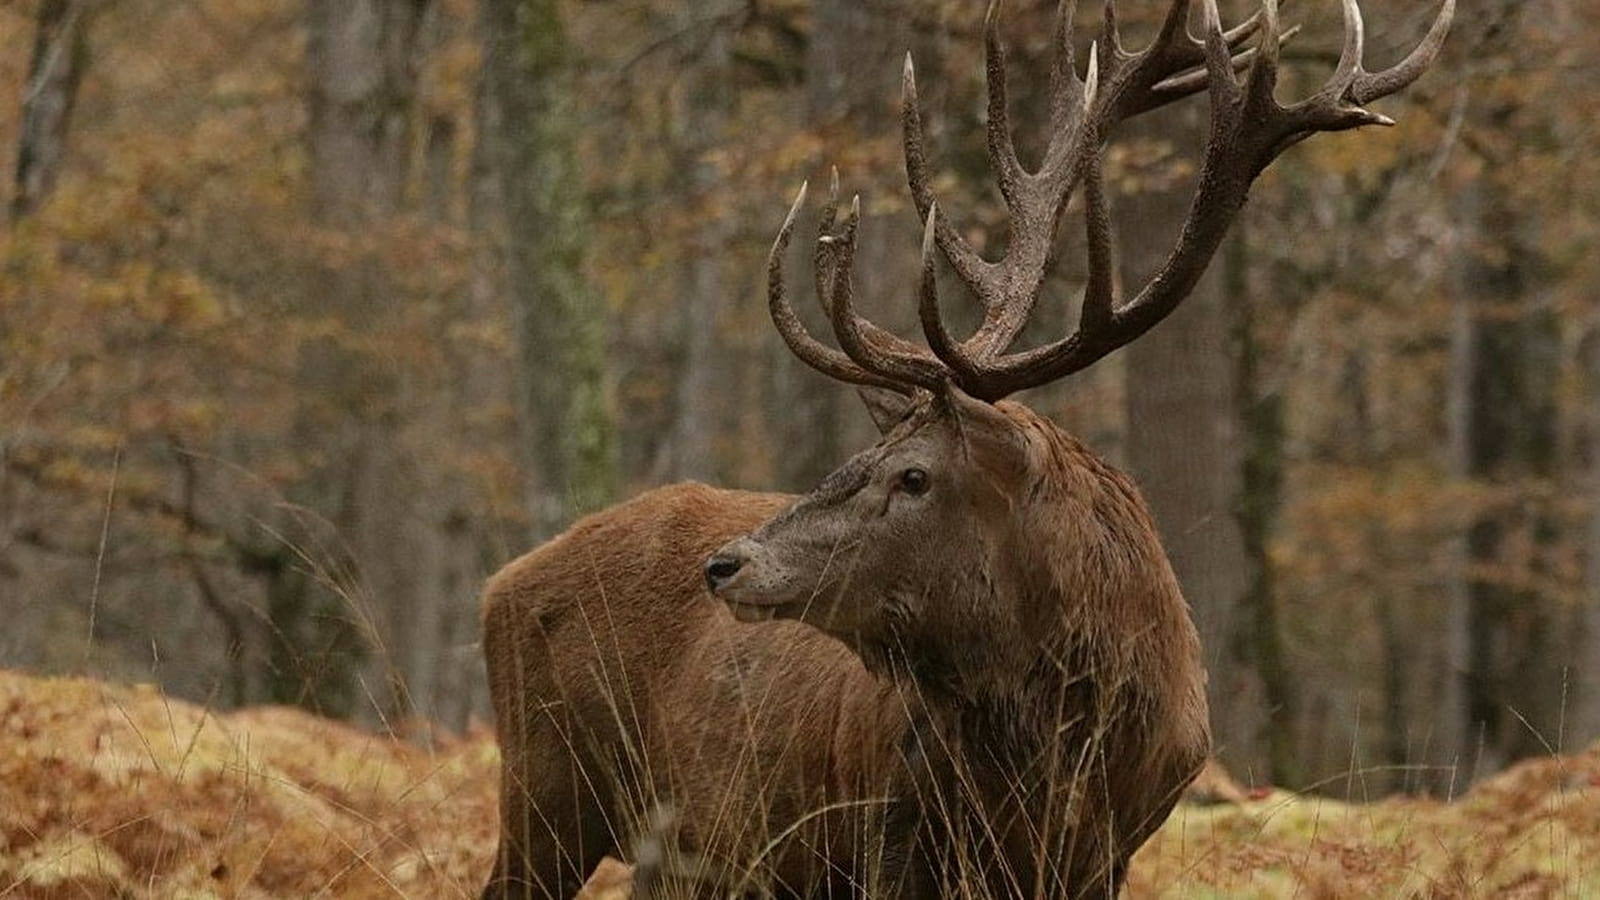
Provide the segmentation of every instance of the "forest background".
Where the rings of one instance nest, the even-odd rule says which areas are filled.
[[[874,319],[911,335],[918,224],[904,187],[896,110],[902,53],[915,53],[943,204],[977,245],[998,253],[1007,232],[983,147],[982,4],[974,0],[6,0],[0,3],[0,141],[15,166],[0,191],[0,667],[146,681],[218,708],[282,702],[408,734],[462,727],[485,711],[475,598],[485,576],[586,510],[679,478],[761,490],[805,490],[874,434],[852,394],[793,360],[766,319],[763,257],[799,180],[825,181],[830,164],[867,203],[857,296]],[[1246,782],[1452,793],[1517,757],[1579,747],[1600,737],[1600,161],[1599,3],[1593,0],[1463,1],[1443,57],[1417,86],[1380,106],[1399,127],[1314,138],[1269,170],[1202,285],[1173,319],[1089,372],[1024,398],[1134,475],[1151,504],[1204,636],[1220,757]],[[1200,98],[1127,125],[1108,157],[1126,282],[1139,283],[1165,256],[1185,214],[1206,107]],[[1023,151],[1040,146],[1053,3],[1013,0],[1005,9],[1014,114]],[[1284,14],[1306,27],[1287,50],[1282,98],[1313,91],[1338,58],[1340,4],[1294,0]],[[1396,60],[1427,28],[1432,0],[1386,0],[1367,9],[1371,65]],[[1062,260],[1027,342],[1064,331],[1084,278],[1075,232],[1064,228]],[[1149,36],[1164,4],[1124,0],[1130,43]],[[1092,38],[1099,4],[1088,3],[1080,39]],[[1252,8],[1224,2],[1231,22]]]

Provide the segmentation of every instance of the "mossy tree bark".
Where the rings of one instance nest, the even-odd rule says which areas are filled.
[[[516,350],[514,397],[533,539],[552,537],[576,515],[602,506],[616,495],[616,442],[606,368],[605,310],[599,297],[586,283],[590,208],[578,164],[578,108],[572,87],[571,53],[557,0],[484,0],[481,10],[485,53],[483,75],[496,112],[482,138],[490,142],[489,158],[501,184],[503,287],[511,308]]]

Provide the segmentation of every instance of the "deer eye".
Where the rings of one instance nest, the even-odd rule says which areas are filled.
[[[914,467],[905,470],[899,475],[898,486],[901,490],[910,495],[920,495],[926,493],[929,487],[930,481],[928,473],[924,469]]]

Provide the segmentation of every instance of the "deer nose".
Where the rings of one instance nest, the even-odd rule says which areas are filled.
[[[704,576],[709,589],[713,594],[729,582],[741,569],[744,561],[739,557],[724,553],[719,553],[708,560],[704,567]]]

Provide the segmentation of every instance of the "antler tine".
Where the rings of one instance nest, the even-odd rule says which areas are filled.
[[[860,197],[855,196],[845,225],[844,234],[838,239],[837,262],[829,308],[832,327],[844,353],[862,368],[898,383],[936,389],[948,380],[948,370],[925,351],[863,319],[854,310],[851,274],[860,217]]]
[[[1173,0],[1155,40],[1156,45],[1173,44],[1175,49],[1181,48],[1184,43],[1177,39],[1181,36],[1187,36],[1188,30],[1187,26],[1191,0]]]
[[[830,170],[829,190],[819,218],[816,240],[813,253],[813,269],[816,299],[825,316],[831,317],[831,301],[834,277],[837,267],[835,248],[836,242],[833,232],[838,207],[839,177],[837,166]]]
[[[1103,21],[1101,39],[1099,43],[1111,53],[1115,54],[1123,52],[1117,20],[1116,0],[1104,0],[1102,17]],[[1175,0],[1175,6],[1186,4],[1187,0]]]
[[[1445,0],[1428,33],[1420,44],[1397,65],[1378,73],[1359,73],[1349,91],[1350,98],[1359,105],[1390,95],[1410,85],[1428,69],[1442,48],[1454,17],[1455,0]]]
[[[1177,40],[1176,30],[1171,37],[1173,43],[1169,51],[1176,63],[1187,66],[1200,66],[1204,64],[1206,47],[1204,35],[1197,38],[1187,32],[1185,16],[1176,20],[1175,24],[1183,27],[1187,40]],[[1263,21],[1259,12],[1248,17],[1238,25],[1224,31],[1224,41],[1233,53],[1239,53],[1257,32]]]
[[[1208,38],[1204,33],[1198,38],[1190,34],[1186,25],[1192,0],[1175,0],[1156,38],[1149,47],[1137,54],[1122,54],[1114,122],[1126,120],[1205,90],[1209,83],[1207,68],[1209,55]],[[1221,36],[1235,71],[1244,71],[1252,64],[1262,45],[1258,39],[1253,47],[1245,45],[1260,34],[1263,17],[1259,11],[1238,25],[1222,31]],[[1294,37],[1299,28],[1292,28],[1277,35],[1280,46]]]
[[[1186,61],[1187,66],[1199,65],[1203,60],[1203,42],[1190,38],[1186,41],[1181,39],[1188,34],[1188,19],[1192,0],[1173,0],[1153,43],[1167,46],[1166,52]],[[1251,16],[1237,26],[1225,32],[1226,43],[1235,51],[1250,38],[1258,24],[1257,17]],[[1107,0],[1105,14],[1107,38],[1114,41],[1108,45],[1125,56],[1133,56],[1125,51],[1120,42],[1120,34],[1116,26],[1115,0]]]
[[[843,294],[848,302],[853,302],[853,261],[861,215],[861,198],[857,195],[852,198],[851,208],[841,233],[819,237],[819,245],[826,245],[831,255],[832,269],[828,280],[829,294],[823,305],[831,323],[838,297]],[[928,351],[853,313],[853,308],[848,314],[848,328],[870,349],[858,359],[846,346],[845,351],[868,369],[885,370],[878,360],[884,356],[913,361],[919,372],[926,370],[932,361]],[[819,246],[819,259],[823,249]]]
[[[1054,42],[1050,84],[1051,107],[1050,112],[1050,128],[1053,133],[1063,130],[1077,110],[1077,105],[1074,101],[1083,86],[1077,75],[1075,54],[1072,42],[1073,24],[1077,0],[1059,0]]]
[[[924,334],[936,356],[957,373],[957,383],[967,383],[976,372],[976,367],[948,331],[943,321],[938,304],[935,250],[937,205],[926,215],[920,257],[919,316]]]
[[[1085,223],[1088,258],[1088,278],[1080,313],[1079,334],[1091,336],[1101,334],[1111,325],[1116,304],[1116,274],[1115,233],[1105,192],[1102,154],[1096,152],[1085,175]]]
[[[1277,83],[1277,72],[1280,59],[1280,50],[1287,36],[1279,38],[1278,0],[1263,0],[1263,6],[1259,15],[1262,25],[1262,36],[1251,64],[1247,81],[1247,90],[1250,102],[1255,105],[1276,105],[1273,97]],[[1297,29],[1291,29],[1290,34]]]
[[[1344,49],[1338,67],[1326,86],[1311,97],[1284,110],[1283,146],[1291,145],[1318,131],[1342,130],[1367,125],[1393,125],[1393,119],[1365,109],[1362,104],[1395,92],[1415,81],[1437,56],[1453,19],[1456,0],[1445,0],[1427,35],[1407,57],[1395,66],[1376,74],[1369,74],[1363,69],[1364,27],[1357,0],[1343,0],[1346,34]]]
[[[931,194],[911,59],[905,69],[903,117],[908,182],[924,220],[918,310],[932,354],[858,317],[852,306],[851,268],[860,213],[857,199],[840,236],[831,235],[834,201],[829,200],[817,251],[819,290],[843,352],[821,345],[806,333],[783,294],[781,262],[805,189],[783,225],[769,260],[769,300],[773,317],[786,342],[805,362],[841,380],[887,386],[908,393],[955,383],[978,399],[993,400],[1080,370],[1143,334],[1173,311],[1199,280],[1245,201],[1253,180],[1286,148],[1314,133],[1393,122],[1360,104],[1399,90],[1417,79],[1436,57],[1453,18],[1455,0],[1445,0],[1425,39],[1400,63],[1375,75],[1363,71],[1364,26],[1356,0],[1344,0],[1345,34],[1342,57],[1329,84],[1307,99],[1285,108],[1274,99],[1282,43],[1296,30],[1281,30],[1277,0],[1266,0],[1247,24],[1224,30],[1216,0],[1201,0],[1203,32],[1197,39],[1185,27],[1191,0],[1174,0],[1157,41],[1136,54],[1120,48],[1113,3],[1108,3],[1105,39],[1092,50],[1083,82],[1072,64],[1070,30],[1074,0],[1061,0],[1056,63],[1052,73],[1052,137],[1037,173],[1016,162],[1005,110],[1004,59],[995,29],[998,3],[992,4],[985,35],[990,82],[990,147],[1013,220],[1010,246],[1000,262],[986,262],[953,230]],[[1175,245],[1155,275],[1127,303],[1119,303],[1114,232],[1104,182],[1104,143],[1112,127],[1129,116],[1201,89],[1209,94],[1212,115],[1194,196]],[[1088,279],[1077,331],[1043,347],[1006,354],[1038,299],[1059,218],[1080,180],[1085,190]],[[937,296],[935,246],[985,304],[984,322],[965,342],[952,337],[941,317]],[[1198,43],[1203,55],[1196,73],[1192,51]],[[1254,35],[1254,46],[1242,51],[1243,35]]]
[[[988,122],[986,132],[989,155],[995,168],[998,184],[1008,208],[1015,209],[1018,201],[1017,193],[1023,174],[1012,136],[1009,117],[1005,51],[998,35],[1001,0],[990,0],[985,17],[985,55]]]
[[[1007,255],[996,263],[974,262],[976,254],[953,232],[942,213],[935,218],[935,239],[960,277],[984,304],[985,316],[977,331],[961,343],[966,359],[976,362],[1003,354],[1024,327],[1036,303],[1052,255],[1056,225],[1096,149],[1119,120],[1204,88],[1211,76],[1201,70],[1198,84],[1156,86],[1186,68],[1211,58],[1209,53],[1195,48],[1212,40],[1197,41],[1188,34],[1187,21],[1192,0],[1172,0],[1156,40],[1145,50],[1131,55],[1121,45],[1115,0],[1104,0],[1104,34],[1089,58],[1090,81],[1098,75],[1099,98],[1087,82],[1079,80],[1074,67],[1070,27],[1076,2],[1062,0],[1056,35],[1056,60],[1052,70],[1051,137],[1037,171],[1029,173],[1017,160],[1007,115],[1004,54],[998,35],[999,4],[990,4],[985,26],[989,111],[989,151],[1013,224]],[[907,69],[907,168],[920,213],[926,216],[933,207],[920,133],[920,118],[914,104],[914,80]],[[1250,35],[1260,31],[1259,16],[1221,35],[1228,67],[1246,68],[1254,57],[1253,49],[1233,55]]]
[[[1208,82],[1208,73],[1204,68],[1169,77],[1153,86],[1151,94],[1160,95],[1162,105],[1204,91]],[[1245,49],[1232,57],[1235,73],[1249,69],[1258,57],[1269,50],[1268,44]],[[1298,24],[1281,31],[1277,41],[1269,48],[1274,60],[1280,55],[1279,51],[1301,33],[1302,27]],[[1139,112],[1149,111],[1143,108]]]
[[[919,213],[925,217],[934,206],[934,197],[924,149],[920,110],[912,58],[909,51],[905,58],[902,83],[902,119],[903,145],[909,189]],[[949,224],[941,213],[936,222],[939,245],[960,278],[970,285],[982,284],[995,265],[983,259]],[[988,304],[990,298],[979,292],[979,299]]]
[[[1076,3],[1062,0],[1056,35],[1056,56],[1051,79],[1051,136],[1037,171],[1027,171],[1017,158],[1008,119],[1005,56],[998,33],[1000,3],[990,4],[985,30],[989,112],[988,140],[991,160],[1013,224],[1008,249],[999,262],[970,265],[970,248],[956,236],[922,187],[928,178],[919,134],[913,135],[912,124],[920,124],[911,101],[907,103],[907,168],[923,217],[933,214],[935,240],[961,278],[982,303],[985,313],[978,330],[960,344],[960,355],[940,354],[945,363],[970,376],[980,361],[1003,352],[1023,329],[1034,306],[1051,258],[1055,227],[1081,172],[1087,145],[1096,141],[1088,85],[1078,80],[1073,61],[1070,26]],[[914,97],[914,83],[907,69],[907,97]],[[1098,63],[1091,55],[1091,74]]]
[[[780,335],[793,353],[809,366],[830,377],[850,383],[888,388],[906,394],[912,393],[915,386],[901,383],[861,367],[844,354],[817,341],[810,335],[788,301],[783,276],[783,259],[788,247],[796,220],[806,198],[808,185],[803,182],[768,255],[768,298],[770,315]]]
[[[1365,28],[1362,14],[1356,0],[1342,0],[1343,15],[1345,30],[1343,48],[1333,76],[1328,86],[1341,92],[1352,83],[1360,69],[1364,53],[1365,40],[1364,33]]]
[[[1231,51],[1227,44],[1217,0],[1202,0],[1202,15],[1206,56],[1205,67],[1209,77],[1208,90],[1211,95],[1213,130],[1217,128],[1217,120],[1228,115],[1229,107],[1237,101],[1240,86],[1234,76],[1234,67]],[[1213,142],[1208,151],[1217,145]]]
[[[837,214],[839,181],[837,169],[831,171],[829,192],[819,220],[818,234],[814,251],[814,276],[818,302],[823,312],[831,321],[834,297],[837,291],[839,273],[843,271],[846,281],[850,276],[851,258],[841,258],[841,248],[847,245],[854,246],[856,232],[860,221],[859,198],[854,202],[841,232],[835,234],[833,228]],[[873,344],[902,356],[927,358],[927,352],[862,318],[855,327]]]
[[[1196,190],[1177,242],[1160,269],[1130,302],[1117,308],[1110,275],[1111,231],[1094,162],[1086,175],[1091,279],[1078,332],[1046,346],[984,362],[985,393],[992,398],[1052,380],[1079,370],[1142,335],[1171,312],[1193,288],[1241,208],[1253,179],[1290,145],[1314,133],[1392,122],[1353,103],[1356,86],[1401,86],[1418,77],[1417,65],[1434,57],[1453,8],[1453,0],[1444,0],[1444,9],[1419,48],[1393,70],[1372,77],[1361,70],[1362,28],[1354,0],[1345,0],[1346,26],[1344,58],[1329,85],[1308,99],[1285,109],[1273,99],[1281,42],[1276,0],[1261,0],[1257,47],[1244,88],[1234,76],[1235,61],[1214,0],[1202,0],[1206,54],[1206,83],[1212,106],[1210,130]]]

